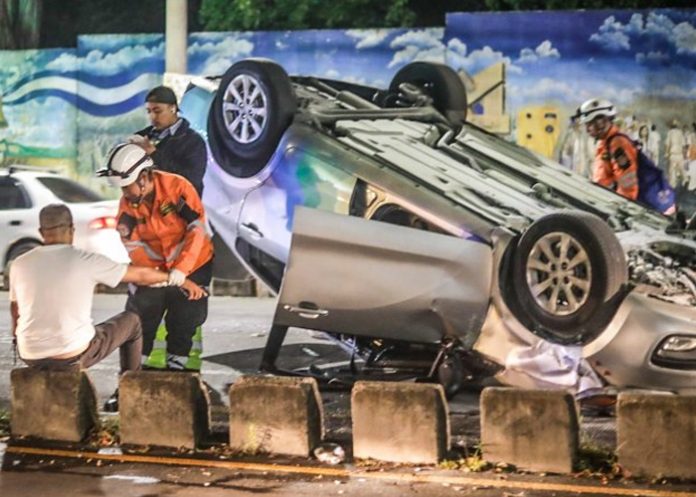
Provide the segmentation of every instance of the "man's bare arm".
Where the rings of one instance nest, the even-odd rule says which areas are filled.
[[[121,281],[127,283],[133,283],[144,286],[152,285],[162,283],[166,283],[168,280],[168,273],[154,268],[141,266],[129,265],[125,274]]]
[[[157,269],[148,267],[129,265],[125,275],[121,281],[127,283],[134,283],[143,286],[147,286],[168,283],[169,273],[161,271]],[[189,300],[197,300],[208,294],[199,286],[187,278],[181,288],[188,292]]]

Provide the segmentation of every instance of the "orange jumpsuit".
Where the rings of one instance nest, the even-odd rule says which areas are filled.
[[[612,125],[604,139],[600,140],[597,149],[593,169],[593,181],[603,186],[614,189],[617,193],[632,200],[636,200],[639,194],[638,171],[638,151],[629,138],[620,135],[612,139],[610,145],[612,150],[607,150],[606,144],[609,138],[620,133],[616,126]]]
[[[182,176],[160,171],[153,171],[154,195],[152,204],[141,203],[135,206],[122,198],[119,207],[117,228],[134,264],[167,270],[178,269],[194,282],[204,287],[209,284],[212,276],[213,245],[205,229],[205,215],[202,203],[194,187]],[[144,286],[130,286],[126,309],[137,313],[141,317],[143,336],[143,355],[148,356],[152,350],[157,330],[163,318],[167,329],[167,367],[171,369],[184,369],[189,367],[187,362],[197,328],[203,324],[207,317],[207,297],[190,302],[178,287],[155,288]]]
[[[213,255],[212,243],[205,230],[205,215],[202,203],[193,186],[184,178],[175,174],[159,171],[153,171],[154,189],[154,200],[151,206],[143,202],[137,205],[132,205],[123,197],[120,202],[117,228],[133,264],[140,266],[156,267],[164,270],[178,269],[188,275],[210,260]]]

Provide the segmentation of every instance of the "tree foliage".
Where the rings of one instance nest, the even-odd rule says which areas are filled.
[[[0,0],[0,49],[13,49],[36,48],[39,42],[39,38],[42,9],[42,4],[41,0]]]
[[[372,0],[351,0],[337,1],[315,0],[278,0],[274,1],[256,0],[203,0],[200,11],[200,18],[206,30],[218,31],[225,30],[280,30],[318,28],[331,28],[412,26],[416,20],[416,12],[409,6],[409,0],[384,0],[379,2]]]
[[[200,21],[204,29],[212,31],[243,30],[281,30],[304,29],[430,26],[444,25],[446,12],[533,10],[616,9],[679,8],[693,8],[693,0],[403,0],[345,0],[337,1],[315,0],[201,0]]]

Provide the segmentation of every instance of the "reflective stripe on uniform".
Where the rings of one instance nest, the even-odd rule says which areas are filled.
[[[205,225],[199,220],[197,220],[192,222],[187,225],[187,230],[190,230],[194,229],[198,227],[204,230],[205,233]]]
[[[637,175],[635,171],[631,171],[619,177],[617,182],[618,182],[619,187],[626,189],[637,185],[638,181]]]
[[[160,261],[165,260],[148,245],[144,242],[140,241],[131,241],[123,243],[129,253],[139,248],[143,249],[148,257],[152,260]]]
[[[166,259],[168,263],[173,261],[177,259],[181,253],[183,249],[185,243],[182,241],[176,245],[171,253]]]
[[[163,369],[168,366],[167,361],[166,341],[167,333],[166,326],[162,322],[157,330],[155,339],[153,343],[153,348],[149,356],[144,356],[143,365],[152,368]],[[192,346],[184,366],[188,370],[193,370],[200,371],[202,362],[201,356],[203,348],[202,345],[202,327],[198,326],[192,339]]]

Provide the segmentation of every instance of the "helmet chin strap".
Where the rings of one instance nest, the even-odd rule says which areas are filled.
[[[129,199],[129,201],[132,205],[137,207],[141,204],[145,197],[146,196],[144,191],[145,189],[145,184],[143,180],[138,180],[137,183],[140,188],[140,195],[135,200]]]

